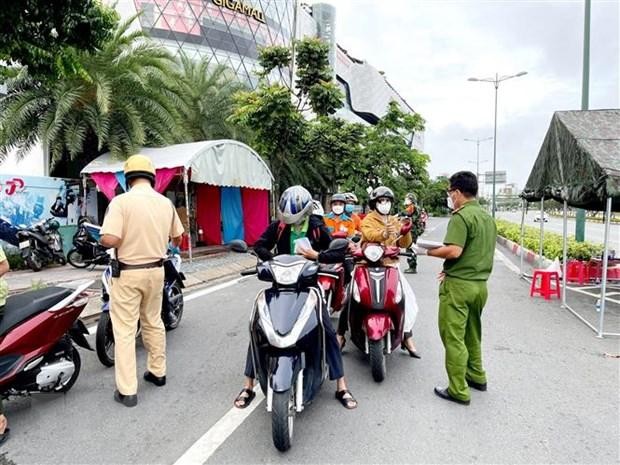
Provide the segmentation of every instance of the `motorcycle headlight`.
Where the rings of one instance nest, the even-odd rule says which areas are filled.
[[[364,256],[371,262],[375,262],[379,261],[384,254],[384,251],[382,247],[377,245],[368,245],[364,250]]]
[[[272,263],[271,267],[274,278],[277,284],[284,285],[290,285],[295,284],[298,280],[299,276],[305,265],[304,261],[287,266],[279,265]]]

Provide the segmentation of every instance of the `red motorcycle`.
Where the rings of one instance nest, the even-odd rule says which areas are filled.
[[[383,381],[386,375],[386,354],[390,354],[393,349],[401,345],[405,311],[404,295],[397,267],[384,266],[381,262],[383,258],[395,258],[401,255],[399,247],[386,247],[379,244],[368,243],[354,253],[356,264],[351,289],[351,297],[349,301],[349,325],[351,332],[351,339],[356,346],[369,356],[373,379],[378,382]]]
[[[76,381],[80,372],[81,362],[79,352],[73,343],[90,350],[92,350],[84,335],[89,333],[78,317],[88,302],[88,297],[84,291],[94,282],[80,283],[76,288],[52,287],[31,291],[9,297],[4,308],[4,314],[0,321],[0,394],[4,398],[40,392],[68,392]]]
[[[321,264],[319,270],[318,283],[323,290],[325,302],[330,315],[341,311],[346,303],[347,289],[347,282],[346,275],[349,264],[345,262],[345,264],[340,263],[336,264]],[[334,233],[334,239],[330,245],[330,248],[348,248],[349,243],[346,238],[346,234]],[[346,261],[350,260],[349,256]]]

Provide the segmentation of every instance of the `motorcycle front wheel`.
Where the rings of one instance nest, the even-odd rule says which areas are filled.
[[[284,392],[274,392],[272,404],[272,436],[274,445],[279,451],[284,452],[292,446],[294,422],[296,412],[295,408],[294,389],[292,388]]]
[[[385,379],[386,373],[386,359],[384,351],[384,344],[383,339],[376,341],[369,341],[369,356],[372,376],[375,382],[381,382]]]
[[[103,312],[97,324],[96,339],[96,349],[97,355],[101,363],[107,367],[111,367],[115,365],[114,351],[115,347],[112,323],[109,312]]]
[[[78,250],[74,248],[70,250],[67,256],[67,261],[68,259],[69,264],[78,269],[85,268],[89,266],[89,264]]]
[[[176,317],[174,322],[165,325],[167,332],[176,329],[179,325],[183,314],[184,304],[184,299],[181,287],[176,283],[174,283],[167,292],[168,292],[168,297],[171,310],[171,313]]]

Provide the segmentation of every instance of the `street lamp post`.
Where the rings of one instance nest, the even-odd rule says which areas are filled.
[[[494,123],[494,134],[493,139],[494,143],[493,156],[493,171],[492,194],[492,215],[495,219],[496,207],[496,153],[497,145],[496,141],[497,131],[497,109],[498,91],[499,83],[509,79],[523,76],[527,74],[527,72],[523,71],[513,75],[506,75],[500,77],[498,73],[496,73],[495,77],[487,78],[478,78],[472,77],[468,79],[468,81],[483,82],[490,82],[494,84],[495,90],[495,100]]]
[[[479,139],[481,138],[471,139],[465,138],[464,141],[476,142],[477,147],[476,164],[476,176],[479,183],[480,181],[480,173],[479,171],[480,163],[479,151],[480,143],[483,142],[493,139],[493,137],[487,137],[489,138]],[[487,160],[482,160],[483,163],[489,161]]]

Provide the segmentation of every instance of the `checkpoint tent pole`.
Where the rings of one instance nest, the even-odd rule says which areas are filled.
[[[563,209],[563,254],[562,287],[562,307],[566,307],[567,276],[567,264],[568,234],[568,205],[566,200],[564,200]]]
[[[543,249],[544,237],[544,195],[541,199],[540,208],[540,233],[539,256],[539,266],[542,266],[543,255],[544,247]]]
[[[524,198],[522,202],[521,228],[520,229],[520,277],[524,276],[523,270],[524,264],[524,238],[525,218],[527,202]]]
[[[86,208],[87,204],[87,177],[84,173],[84,175],[82,175],[82,190],[83,188],[82,204],[80,214],[80,216],[87,216],[87,212]]]
[[[606,306],[606,293],[608,269],[608,263],[609,241],[611,219],[612,199],[610,196],[607,200],[605,219],[604,247],[603,256],[603,263],[602,278],[600,300],[600,309],[599,324],[598,337],[602,338],[604,331],[604,317]]]
[[[191,223],[190,202],[188,190],[188,172],[186,167],[184,167],[183,177],[184,187],[185,202],[188,220],[189,227],[188,236],[189,234],[188,249],[190,264],[193,263],[192,239],[191,230]]]

